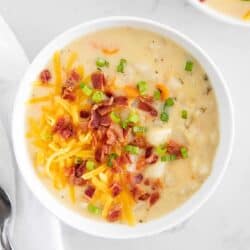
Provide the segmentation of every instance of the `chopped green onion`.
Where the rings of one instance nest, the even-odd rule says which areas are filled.
[[[133,128],[133,132],[136,133],[142,133],[146,132],[146,127],[140,126],[134,126]]]
[[[181,116],[183,119],[187,119],[188,115],[188,114],[187,110],[182,110],[181,112]]]
[[[192,72],[193,66],[193,62],[191,61],[187,61],[185,67],[185,71]]]
[[[95,167],[95,165],[93,161],[89,160],[88,160],[86,164],[86,167],[88,171],[90,171],[94,169]]]
[[[172,161],[176,160],[176,155],[170,154],[166,154],[162,156],[161,157],[161,161],[165,162]]]
[[[96,66],[99,67],[108,67],[109,65],[109,63],[106,59],[102,58],[97,58],[96,62]]]
[[[155,90],[153,95],[155,100],[160,100],[161,96],[161,94],[160,90],[157,89]]]
[[[107,166],[108,165],[110,167],[114,166],[113,165],[112,160],[117,158],[119,156],[115,153],[111,153],[108,158]]]
[[[171,159],[170,155],[171,156],[170,154],[166,154],[166,155],[161,156],[161,161],[163,162],[167,162],[171,160],[170,157]]]
[[[119,116],[117,116],[119,115],[114,112],[112,112],[111,111],[110,116],[113,122],[118,123],[120,123],[120,119],[121,120]]]
[[[87,209],[88,207],[88,211],[93,214],[96,214],[97,215],[101,213],[101,209],[98,207],[90,203],[89,202]]]
[[[128,125],[128,121],[126,120],[122,121],[121,120],[120,126],[124,129],[126,129]]]
[[[148,88],[147,83],[144,81],[140,81],[137,83],[137,87],[138,89],[140,94],[143,95],[145,94]]]
[[[168,122],[169,118],[169,117],[168,113],[164,112],[163,111],[160,115],[160,117],[161,121],[166,122]]]
[[[81,82],[80,87],[85,95],[88,96],[90,96],[91,95],[93,91],[91,87],[83,83],[82,84]]]
[[[126,59],[124,59],[122,58],[117,66],[117,72],[124,73],[124,67],[125,67],[127,63]]]
[[[164,156],[166,153],[166,147],[162,145],[158,146],[156,148],[156,153],[160,156]]]
[[[177,155],[171,154],[170,157],[170,161],[176,160],[177,157],[175,156]]]
[[[183,147],[181,147],[180,152],[181,150],[181,154],[183,158],[188,158],[188,152],[187,148]]]
[[[167,109],[165,108],[170,107],[174,105],[174,99],[170,97],[168,98],[167,98],[164,104],[164,109]]]
[[[139,115],[135,113],[130,113],[127,120],[128,122],[137,123],[139,120]]]
[[[93,95],[92,96],[92,100],[96,103],[98,103],[104,100],[105,96],[105,94],[101,91],[95,91]]]
[[[125,151],[130,153],[133,154],[138,154],[139,152],[139,147],[132,145],[126,145],[124,148]]]

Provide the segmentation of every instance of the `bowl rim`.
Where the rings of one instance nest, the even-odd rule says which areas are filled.
[[[188,0],[189,2],[189,3],[202,12],[213,18],[223,22],[226,23],[237,26],[246,27],[250,28],[250,22],[244,22],[244,21],[231,16],[216,10],[204,4],[203,4],[197,0]]]
[[[233,106],[228,87],[225,80],[215,64],[200,47],[189,38],[178,31],[168,26],[152,20],[129,16],[112,16],[85,22],[68,30],[57,37],[45,46],[33,61],[24,76],[19,86],[14,104],[12,116],[12,140],[14,152],[18,167],[26,183],[37,199],[51,212],[63,222],[80,231],[93,235],[105,238],[121,239],[136,238],[153,235],[174,228],[184,222],[194,214],[208,199],[215,190],[221,181],[229,162],[233,146],[234,132],[234,123]],[[51,57],[49,50],[54,52],[60,42],[68,44],[65,40],[77,31],[83,35],[93,31],[82,32],[86,28],[97,27],[97,30],[110,27],[121,26],[129,26],[136,27],[141,25],[142,29],[151,30],[154,28],[161,30],[164,37],[163,31],[172,35],[170,39],[180,45],[181,41],[194,50],[191,54],[195,52],[206,60],[220,82],[224,93],[224,97],[227,103],[228,113],[229,117],[227,123],[229,124],[228,141],[225,150],[226,154],[223,158],[223,166],[214,180],[209,177],[197,192],[186,202],[169,214],[157,219],[143,224],[139,224],[132,228],[125,225],[114,224],[98,221],[79,215],[71,209],[67,207],[54,197],[54,196],[40,180],[36,173],[32,164],[25,145],[24,125],[20,124],[20,112],[21,114],[21,119],[25,120],[24,116],[24,100],[23,95],[27,95],[24,86],[30,86],[30,80],[28,80],[33,74],[35,78],[38,73],[34,74],[34,69],[39,62],[44,60],[48,61]],[[70,41],[75,39],[80,36],[74,35]],[[201,59],[196,58],[199,63]],[[160,31],[155,32],[160,34]],[[201,195],[202,191],[205,194]]]

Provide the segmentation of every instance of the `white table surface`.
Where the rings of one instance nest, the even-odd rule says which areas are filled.
[[[180,250],[184,249],[201,250],[250,250],[250,149],[250,113],[248,109],[250,98],[250,29],[235,27],[216,21],[200,13],[187,4],[185,0],[75,0],[0,0],[0,12],[11,26],[25,50],[31,60],[42,47],[56,35],[72,26],[93,18],[112,15],[130,15],[146,17],[168,24],[189,36],[202,47],[206,50],[220,68],[226,79],[230,88],[235,109],[236,129],[235,144],[231,162],[223,181],[213,196],[183,227],[171,232],[166,232],[146,239],[130,240],[105,240],[86,235],[63,225],[62,230],[65,246],[65,250],[92,249],[96,250],[139,249]]]

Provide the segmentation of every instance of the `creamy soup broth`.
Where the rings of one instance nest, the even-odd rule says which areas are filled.
[[[198,190],[211,173],[217,146],[219,142],[219,127],[218,112],[215,94],[210,82],[209,78],[200,65],[188,52],[169,39],[148,31],[125,27],[120,27],[100,31],[86,35],[76,40],[58,52],[61,66],[61,82],[65,81],[68,72],[71,68],[78,69],[82,78],[81,82],[91,82],[89,76],[98,69],[96,62],[98,58],[106,59],[108,65],[102,62],[99,71],[106,76],[106,81],[111,87],[113,94],[119,96],[127,96],[123,89],[127,84],[138,90],[138,82],[145,81],[147,85],[146,96],[155,96],[156,84],[161,83],[167,87],[170,100],[167,108],[168,121],[162,121],[160,115],[163,109],[164,100],[160,100],[156,95],[152,105],[158,112],[157,116],[152,117],[142,110],[136,110],[139,120],[138,124],[144,128],[143,137],[154,149],[158,160],[146,166],[140,171],[146,184],[140,183],[144,191],[152,192],[152,186],[147,185],[146,180],[159,180],[161,187],[158,191],[159,195],[157,202],[152,205],[148,200],[136,200],[132,208],[134,220],[131,224],[138,222],[145,222],[167,214],[180,206]],[[63,177],[64,181],[58,182],[45,171],[49,156],[59,149],[67,146],[67,140],[57,139],[62,142],[57,144],[57,148],[52,149],[48,147],[54,137],[61,137],[52,133],[55,125],[52,121],[51,129],[47,126],[47,134],[39,133],[40,137],[31,132],[37,126],[42,125],[42,110],[50,107],[54,101],[55,81],[55,61],[51,60],[46,68],[52,74],[48,83],[44,83],[38,78],[33,85],[31,100],[27,107],[27,127],[28,145],[37,172],[43,182],[63,204],[84,215],[99,219],[105,205],[98,201],[94,203],[98,208],[89,207],[90,199],[86,199],[84,193],[85,187],[68,183],[67,177]],[[171,144],[170,140],[185,146],[183,154],[169,160],[169,152],[157,153],[160,145]],[[60,162],[56,162],[57,157],[52,160],[52,166],[59,174],[63,175],[62,170],[57,170],[73,165],[76,159],[74,155],[70,155]],[[220,7],[227,1],[239,15],[244,10],[243,3],[237,4],[235,0],[215,1],[209,0],[208,4]],[[128,150],[131,163],[126,165],[126,172],[137,172],[135,163],[140,155],[132,153]],[[121,120],[128,116],[132,103],[118,114]],[[124,73],[117,72],[117,67],[120,63],[121,58],[125,59]],[[44,140],[45,153],[41,153],[35,141],[39,144],[39,140]],[[53,96],[48,100],[38,100],[42,96],[49,95]],[[75,103],[66,99],[64,100],[70,108]],[[80,107],[86,107],[86,102],[84,97]],[[117,222],[124,222],[122,210],[122,216],[118,218]],[[68,113],[62,107],[62,115]],[[80,68],[79,65],[83,65],[84,71]],[[100,165],[95,162],[95,168]],[[37,125],[29,125],[33,122]],[[96,178],[102,179],[102,175]],[[75,59],[73,55],[78,55]],[[74,196],[72,201],[72,191]],[[140,152],[144,150],[139,148]]]
[[[250,1],[238,0],[205,0],[204,3],[213,8],[223,13],[237,18],[242,20],[249,21],[250,19]]]

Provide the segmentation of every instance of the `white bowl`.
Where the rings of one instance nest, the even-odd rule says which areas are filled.
[[[19,87],[14,107],[12,125],[12,137],[16,159],[21,173],[30,189],[40,202],[60,219],[69,225],[84,232],[94,235],[109,238],[133,238],[147,236],[171,229],[189,218],[210,196],[216,188],[221,180],[229,160],[232,148],[234,126],[233,125],[233,117],[232,104],[227,86],[222,76],[216,66],[203,50],[188,38],[172,28],[156,22],[144,19],[132,17],[110,17],[91,21],[80,25],[64,33],[51,42],[39,53],[30,66],[23,78]],[[53,55],[54,51],[62,48],[73,40],[90,32],[106,28],[124,26],[136,27],[156,32],[173,40],[192,54],[200,63],[204,68],[212,82],[217,98],[219,108],[220,120],[220,144],[219,144],[211,175],[198,191],[185,203],[180,207],[169,214],[158,219],[143,224],[139,224],[134,227],[129,226],[98,221],[83,217],[66,207],[54,197],[40,180],[35,171],[31,161],[29,153],[26,146],[25,129],[25,115],[26,107],[25,103],[30,96],[32,82],[47,63]]]
[[[198,1],[199,0],[188,0],[189,2],[199,10],[211,16],[212,17],[224,22],[229,23],[233,25],[237,25],[239,26],[246,27],[250,28],[250,22],[247,22],[243,20],[238,19],[238,18],[227,15],[221,12],[214,9],[203,3]]]

